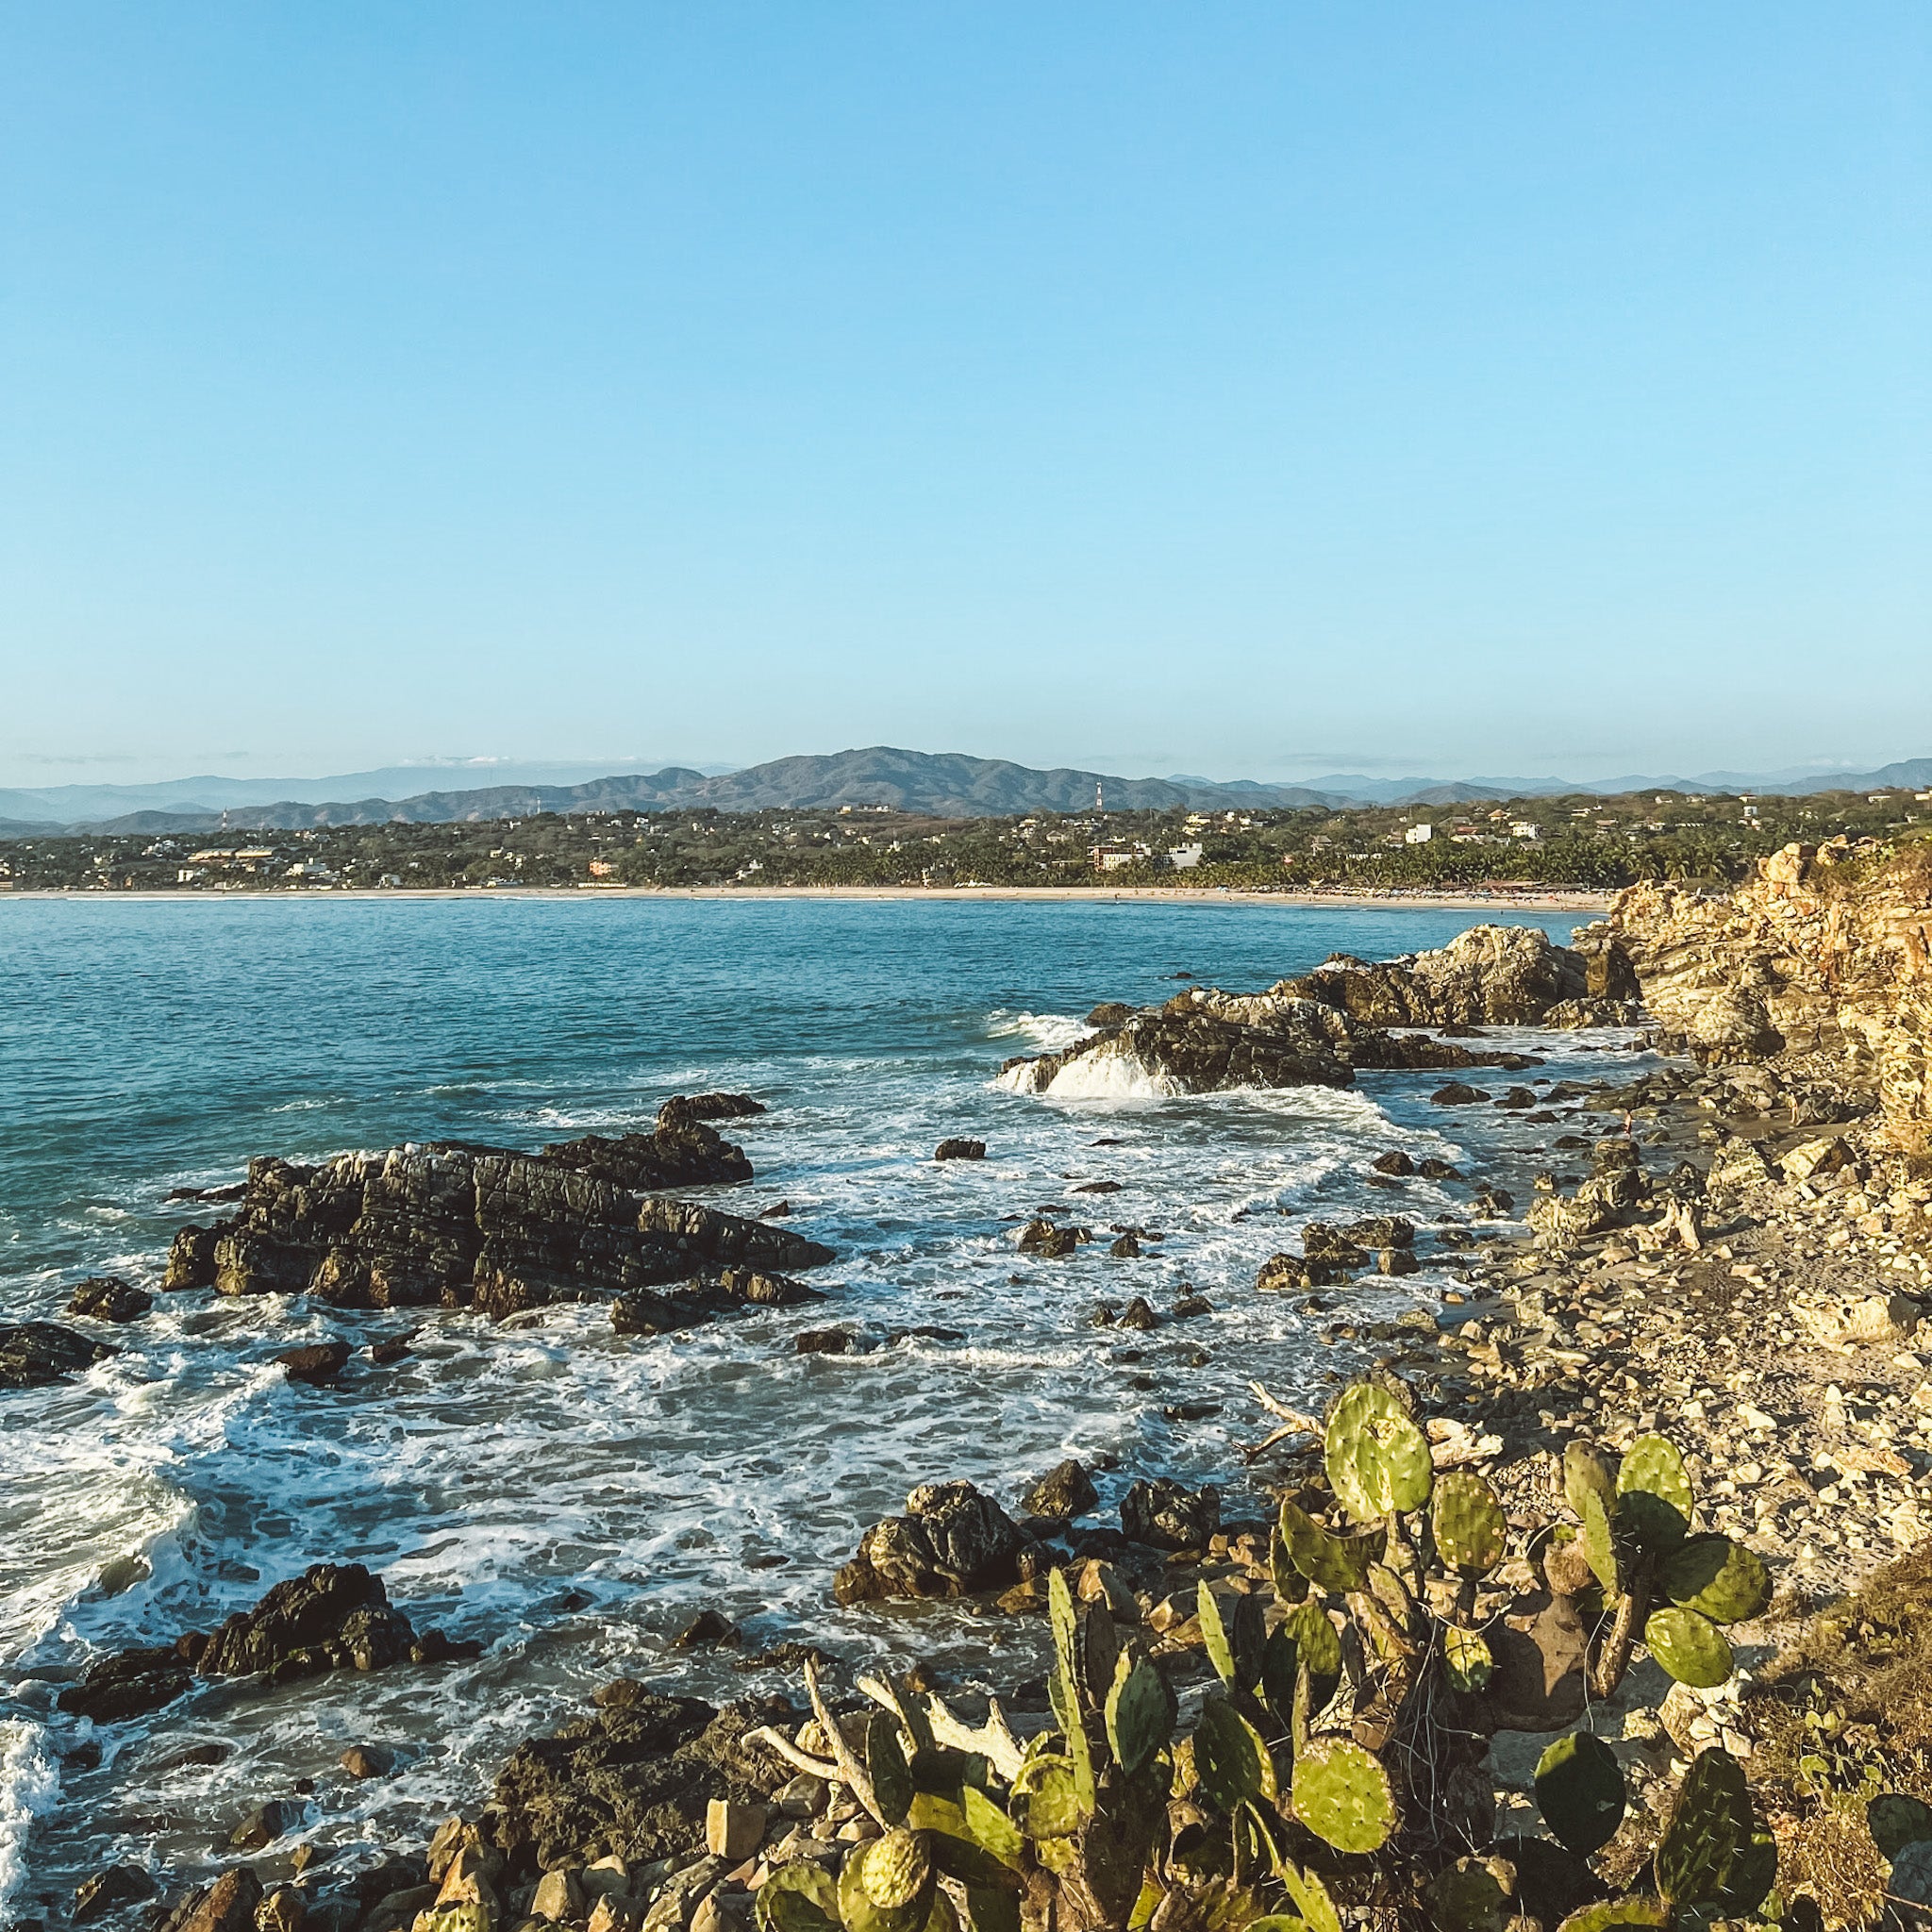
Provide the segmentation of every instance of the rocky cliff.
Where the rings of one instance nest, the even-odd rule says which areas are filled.
[[[1859,851],[1838,840],[1821,848],[1793,844],[1759,863],[1757,875],[1727,896],[1714,897],[1676,885],[1641,885],[1624,891],[1600,933],[1628,958],[1665,1041],[1712,1065],[1759,1064],[1769,1108],[1794,1107],[1819,1122],[1871,1117],[1874,1139],[1911,1153],[1932,1146],[1932,847],[1915,846],[1892,855]]]

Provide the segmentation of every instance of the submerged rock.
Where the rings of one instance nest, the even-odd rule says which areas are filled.
[[[961,1137],[953,1137],[941,1141],[936,1148],[933,1158],[936,1161],[959,1159],[977,1160],[985,1158],[987,1151],[986,1142],[982,1140]]]
[[[34,1388],[58,1381],[116,1352],[108,1345],[53,1323],[30,1322],[0,1326],[0,1388]]]

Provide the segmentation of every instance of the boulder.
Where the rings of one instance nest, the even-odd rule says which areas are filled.
[[[1474,1105],[1487,1102],[1491,1097],[1488,1092],[1464,1082],[1452,1080],[1427,1096],[1432,1104],[1442,1107]]]
[[[1132,1541],[1168,1550],[1205,1550],[1219,1525],[1220,1493],[1212,1485],[1195,1491],[1169,1478],[1140,1479],[1131,1485],[1123,1499],[1121,1512],[1123,1532]]]
[[[936,1147],[933,1158],[937,1161],[962,1159],[974,1160],[985,1159],[987,1149],[985,1141],[960,1137],[943,1139]]]
[[[153,1877],[141,1866],[125,1863],[108,1867],[87,1879],[76,1889],[69,1913],[70,1924],[83,1924],[120,1908],[154,1898],[158,1889]]]
[[[1417,1172],[1414,1160],[1407,1153],[1398,1150],[1391,1150],[1376,1158],[1371,1164],[1374,1171],[1379,1174],[1400,1178],[1413,1176]]]
[[[79,1683],[62,1688],[56,1700],[59,1710],[102,1724],[119,1723],[159,1709],[186,1692],[192,1683],[192,1657],[178,1644],[124,1650],[96,1658],[87,1667]]]
[[[32,1322],[0,1326],[0,1388],[25,1389],[43,1386],[63,1379],[117,1352],[106,1344],[52,1323]]]
[[[547,1735],[527,1740],[512,1752],[498,1775],[488,1820],[491,1845],[504,1857],[508,1877],[525,1882],[541,1872],[575,1871],[583,1893],[608,1873],[620,1883],[640,1865],[666,1857],[688,1857],[702,1846],[708,1808],[713,1801],[757,1806],[791,1774],[774,1755],[743,1741],[746,1732],[769,1724],[791,1729],[800,1714],[781,1698],[750,1701],[721,1710],[695,1699],[665,1695],[641,1687],[622,1704],[601,1706]],[[607,1858],[623,1861],[616,1869],[585,1870]],[[726,1868],[712,1859],[710,1883]]]
[[[146,1314],[153,1307],[154,1299],[152,1295],[116,1276],[100,1276],[86,1279],[76,1285],[65,1309],[69,1314],[119,1324],[129,1323]]]
[[[196,1889],[181,1900],[155,1927],[155,1932],[255,1932],[256,1915],[262,1902],[262,1888],[252,1867],[244,1864],[225,1870],[209,1887]]]
[[[763,1116],[768,1110],[765,1106],[747,1094],[714,1091],[677,1099],[683,1111],[689,1118],[700,1121]]]
[[[276,1354],[271,1360],[283,1368],[288,1379],[317,1386],[334,1381],[347,1365],[351,1353],[350,1345],[341,1340],[299,1346]]]
[[[1086,1514],[1097,1506],[1099,1496],[1090,1476],[1078,1459],[1067,1458],[1027,1488],[1021,1506],[1030,1515],[1065,1522]]]
[[[1413,1247],[1416,1225],[1404,1216],[1378,1216],[1358,1221],[1348,1225],[1341,1231],[1347,1241],[1371,1249]]]
[[[219,1235],[214,1227],[190,1224],[178,1230],[173,1240],[161,1286],[165,1292],[212,1287],[215,1279],[215,1244]]]
[[[1003,1590],[1019,1580],[1021,1554],[1031,1546],[996,1501],[965,1480],[919,1487],[908,1494],[906,1515],[884,1520],[865,1532],[854,1559],[840,1570],[834,1581],[835,1598],[841,1604],[889,1598],[955,1598]]]

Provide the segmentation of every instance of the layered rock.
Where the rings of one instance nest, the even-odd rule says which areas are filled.
[[[1791,1087],[1808,1090],[1815,1115],[1818,1089],[1838,1087],[1840,1118],[1856,1117],[1861,1101],[1880,1113],[1883,1135],[1897,1146],[1917,1149],[1932,1136],[1932,857],[1922,847],[1891,857],[1850,848],[1840,839],[1820,847],[1793,844],[1759,863],[1755,876],[1727,896],[1714,897],[1676,885],[1638,885],[1621,895],[1607,924],[1632,963],[1667,1041],[1713,1066],[1776,1059],[1766,1099],[1776,1106]]]
[[[832,1251],[768,1223],[653,1194],[672,1174],[686,1179],[749,1178],[751,1165],[678,1100],[663,1108],[654,1134],[577,1140],[532,1154],[456,1144],[412,1145],[377,1154],[349,1154],[311,1167],[266,1158],[251,1162],[245,1196],[232,1220],[177,1234],[163,1285],[172,1290],[208,1285],[225,1294],[302,1293],[342,1308],[468,1305],[498,1318],[556,1302],[629,1294],[728,1268],[752,1271],[760,1278],[694,1303],[700,1314],[747,1301],[803,1299],[770,1285],[782,1272],[824,1265]]]
[[[1338,954],[1313,972],[1252,995],[1191,987],[1158,1008],[1097,1008],[1098,1031],[1061,1052],[1005,1062],[998,1082],[1008,1091],[1070,1098],[1194,1093],[1246,1088],[1349,1087],[1358,1071],[1532,1065],[1522,1055],[1471,1050],[1445,1040],[1388,1029],[1487,1024],[1608,1024],[1635,1021],[1634,984],[1621,951],[1603,939],[1588,954],[1556,946],[1539,927],[1478,926],[1441,949],[1376,964]]]

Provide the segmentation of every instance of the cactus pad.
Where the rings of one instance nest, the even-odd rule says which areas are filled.
[[[1617,1476],[1618,1519],[1646,1550],[1661,1553],[1674,1548],[1688,1533],[1692,1508],[1692,1493],[1680,1452],[1661,1435],[1650,1434],[1637,1438],[1624,1456]]]
[[[1024,1763],[1011,1790],[1020,1807],[1021,1826],[1028,1839],[1039,1840],[1070,1837],[1083,1823],[1073,1762],[1067,1757],[1048,1753]]]
[[[1507,1541],[1505,1514],[1490,1484],[1478,1475],[1456,1472],[1436,1479],[1432,1507],[1432,1528],[1437,1548],[1444,1562],[1466,1577],[1480,1577],[1502,1561]]]
[[[1624,1816],[1625,1793],[1622,1769],[1608,1746],[1588,1732],[1576,1732],[1555,1742],[1542,1754],[1535,1773],[1537,1802],[1552,1832],[1569,1849],[1584,1857],[1599,1849],[1614,1836]]]
[[[1722,1535],[1708,1534],[1688,1537],[1663,1562],[1658,1573],[1662,1591],[1674,1604],[1700,1614],[1716,1624],[1731,1624],[1759,1615],[1770,1602],[1773,1588],[1767,1567],[1754,1552]]]
[[[1672,1677],[1695,1689],[1713,1689],[1723,1684],[1732,1675],[1734,1661],[1729,1643],[1716,1625],[1694,1610],[1671,1607],[1650,1614],[1644,1628],[1644,1642],[1657,1661]]]
[[[838,1882],[826,1870],[808,1859],[799,1859],[775,1867],[757,1896],[755,1918],[760,1932],[832,1932],[839,1924]]]
[[[1310,1742],[1294,1762],[1291,1793],[1294,1814],[1308,1830],[1343,1853],[1368,1853],[1378,1849],[1392,1835],[1396,1824],[1396,1807],[1388,1773],[1370,1752],[1347,1739],[1325,1738]]]
[[[1494,1659],[1487,1641],[1476,1632],[1450,1624],[1443,1632],[1443,1650],[1450,1684],[1459,1691],[1478,1691],[1486,1685],[1493,1672]]]
[[[882,1910],[895,1910],[911,1906],[933,1880],[931,1861],[921,1836],[902,1824],[891,1827],[855,1857],[860,1867],[861,1883],[872,1903]]]
[[[874,1709],[867,1725],[866,1767],[883,1819],[888,1825],[902,1825],[912,1805],[915,1788],[910,1769],[901,1745],[897,1721],[884,1709]]]
[[[1880,1855],[1889,1861],[1895,1859],[1907,1844],[1932,1841],[1932,1809],[1922,1801],[1902,1793],[1885,1792],[1873,1799],[1867,1807],[1868,1824]]]
[[[1105,1715],[1109,1744],[1120,1769],[1130,1777],[1137,1775],[1170,1740],[1176,1712],[1174,1694],[1158,1670],[1144,1658],[1121,1671],[1108,1697]]]
[[[1274,1798],[1276,1789],[1274,1768],[1265,1743],[1251,1724],[1226,1700],[1210,1695],[1204,1703],[1199,1723],[1192,1736],[1194,1769],[1202,1794],[1222,1812],[1232,1813],[1248,1801]]]
[[[1076,1707],[1079,1690],[1077,1624],[1072,1594],[1064,1570],[1057,1568],[1050,1573],[1047,1584],[1048,1614],[1059,1670]]]
[[[1586,1559],[1607,1595],[1615,1596],[1622,1592],[1622,1572],[1609,1510],[1600,1494],[1593,1488],[1583,1491],[1581,1543]]]
[[[1307,1932],[1341,1932],[1340,1914],[1321,1878],[1311,1872],[1304,1874],[1291,1861],[1277,1858],[1274,1862],[1279,1877],[1288,1890]]]
[[[1282,1500],[1278,1527],[1298,1571],[1320,1589],[1341,1594],[1358,1590],[1365,1584],[1370,1565],[1381,1557],[1387,1538],[1379,1527],[1364,1535],[1341,1537],[1320,1526],[1290,1499]]]
[[[1433,1470],[1427,1439],[1393,1394],[1374,1383],[1357,1382],[1345,1389],[1331,1407],[1324,1436],[1324,1461],[1331,1487],[1347,1512],[1358,1522],[1375,1523],[1392,1513],[1419,1509],[1428,1501],[1433,1482]]]
[[[1617,1927],[1662,1927],[1670,1924],[1674,1915],[1670,1907],[1660,1900],[1631,1893],[1624,1897],[1597,1902],[1581,1907],[1561,1921],[1558,1932],[1608,1932]]]
[[[1655,1854],[1654,1868],[1658,1891],[1672,1905],[1711,1903],[1720,1897],[1740,1847],[1748,1845],[1753,1835],[1753,1822],[1743,1768],[1723,1749],[1707,1748],[1694,1758],[1674,1798]]]
[[[1440,1872],[1426,1889],[1430,1923],[1437,1932],[1501,1932],[1511,1911],[1499,1878],[1482,1859],[1465,1857]]]
[[[1584,1520],[1584,1496],[1593,1491],[1600,1498],[1607,1510],[1614,1507],[1616,1497],[1615,1475],[1595,1450],[1584,1442],[1573,1440],[1566,1447],[1563,1463],[1565,1499],[1579,1522]]]
[[[1316,1682],[1338,1677],[1341,1669],[1341,1641],[1335,1625],[1320,1605],[1308,1600],[1295,1607],[1280,1626],[1296,1644],[1299,1662]]]

